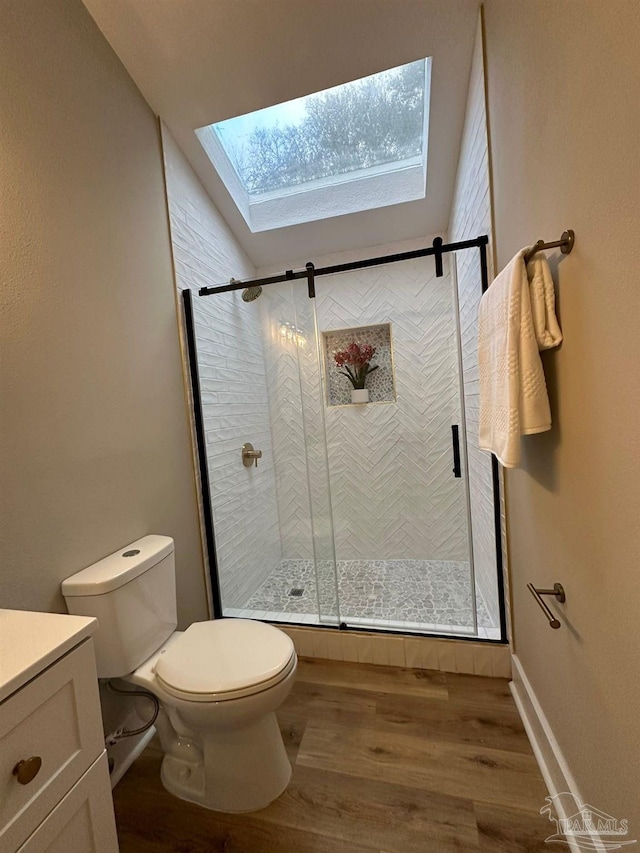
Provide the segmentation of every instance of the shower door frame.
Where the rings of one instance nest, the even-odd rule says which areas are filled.
[[[197,461],[200,479],[199,487],[200,509],[204,529],[203,548],[208,578],[208,590],[211,600],[212,617],[223,618],[223,608],[220,589],[219,572],[215,539],[206,449],[206,440],[202,404],[193,308],[193,292],[186,288],[182,293],[184,325],[187,348],[187,365],[189,374],[192,402],[193,426],[196,443],[195,454]]]
[[[442,238],[436,237],[431,246],[417,250],[320,268],[309,262],[303,270],[287,270],[284,274],[248,281],[239,281],[220,286],[199,288],[199,296],[207,296],[254,287],[306,279],[309,298],[315,298],[315,277],[430,256],[434,256],[437,278],[443,275],[442,255],[474,248],[479,250],[481,281],[481,293],[485,293],[489,286],[487,257],[488,235],[482,235],[470,240],[444,244]],[[185,330],[188,354],[188,363],[193,403],[193,413],[204,529],[204,542],[208,567],[213,616],[218,619],[223,616],[208,472],[204,426],[201,401],[193,309],[192,291],[183,290]],[[446,636],[451,639],[494,644],[508,643],[506,613],[501,515],[501,498],[499,464],[495,455],[491,454],[493,493],[494,527],[500,638],[496,640],[458,635]],[[338,626],[319,623],[311,627],[378,633],[405,634],[401,629],[350,626],[342,621]],[[411,636],[442,637],[439,633],[411,631]],[[290,625],[303,624],[290,621]]]

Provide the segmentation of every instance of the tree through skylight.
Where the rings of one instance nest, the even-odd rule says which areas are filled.
[[[424,142],[425,60],[420,60],[291,102],[226,121],[213,126],[247,192],[253,195],[296,186],[310,181],[347,174],[371,167],[402,161],[422,155]]]

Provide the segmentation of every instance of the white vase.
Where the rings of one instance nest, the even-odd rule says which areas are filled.
[[[354,404],[369,403],[369,390],[365,388],[366,389],[351,389],[351,402]]]

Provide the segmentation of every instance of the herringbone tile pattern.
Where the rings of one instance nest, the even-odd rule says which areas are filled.
[[[297,283],[272,286],[261,298],[267,383],[283,558],[287,560],[348,561],[430,560],[469,563],[465,481],[452,476],[451,423],[459,423],[459,381],[450,277],[436,279],[431,261],[422,260],[319,279],[314,300],[308,300],[306,289]],[[324,379],[316,337],[317,331],[372,325],[391,322],[398,398],[396,403],[337,408],[326,407]],[[320,573],[320,596],[326,613],[336,611],[334,582]],[[302,347],[278,334],[284,322],[298,328],[305,339]]]

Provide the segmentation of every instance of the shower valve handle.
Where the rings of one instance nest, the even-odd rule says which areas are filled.
[[[245,443],[242,447],[242,459],[244,467],[251,467],[255,464],[256,468],[258,464],[258,459],[262,458],[262,450],[254,450],[252,443]]]

